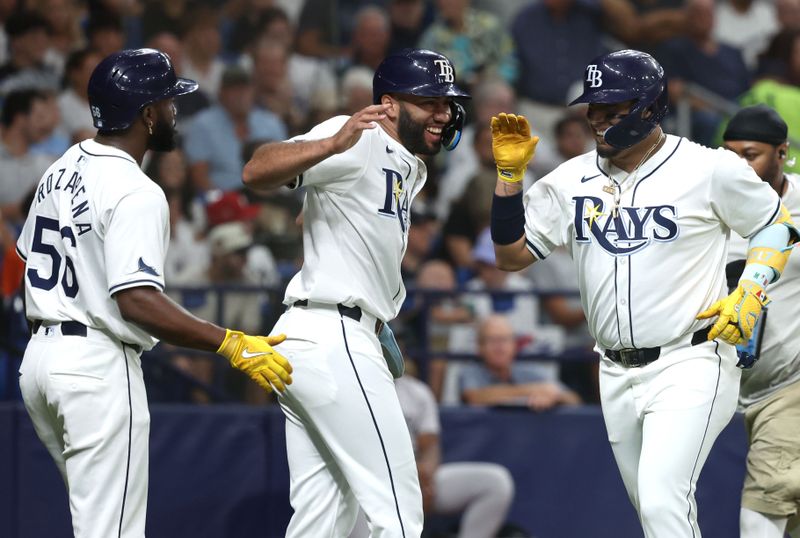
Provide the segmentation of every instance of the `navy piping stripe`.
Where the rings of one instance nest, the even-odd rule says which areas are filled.
[[[616,257],[614,259],[614,276],[615,308],[615,314],[617,322],[618,336],[621,346],[625,347],[622,341],[620,323],[620,318],[619,313],[617,295],[618,297],[617,277],[617,273],[618,261]]]
[[[154,280],[148,279],[139,279],[137,280],[129,281],[122,283],[116,285],[110,288],[109,289],[109,293],[112,293],[123,286],[127,286],[131,284],[146,283],[154,284],[162,291],[164,291],[164,287],[161,283]]]
[[[299,188],[303,186],[304,175],[305,174],[301,173],[297,176],[297,180],[296,184],[294,188]]]
[[[137,162],[127,157],[118,155],[102,154],[95,154],[88,151],[83,147],[82,142],[78,144],[81,150],[88,155],[95,157],[102,157],[119,158],[137,165],[138,166]]]
[[[691,500],[692,484],[694,480],[695,473],[697,470],[699,458],[707,435],[710,424],[711,417],[718,393],[721,375],[721,365],[722,359],[718,352],[719,345],[718,341],[714,341],[715,345],[715,353],[718,358],[718,375],[714,394],[708,414],[706,426],[703,435],[690,477],[689,485],[686,497],[688,507],[687,516],[687,520],[692,531],[692,537],[696,537],[695,527],[692,523],[691,515],[692,513],[692,505]]]
[[[123,354],[123,359],[125,363],[128,397],[129,414],[128,437],[127,459],[125,471],[125,479],[122,503],[119,522],[118,537],[122,537],[122,531],[124,514],[129,478],[132,440],[132,401],[129,369],[126,349],[127,345],[122,342]]]
[[[15,251],[16,249],[17,254],[23,261],[27,261],[27,257],[22,253],[18,246],[15,246]]]
[[[401,515],[391,468],[383,439],[373,411],[357,370],[350,352],[347,340],[344,320],[342,317],[341,321],[343,337],[346,350],[357,381],[370,414],[374,426],[379,439],[384,458],[386,464],[397,514],[400,525],[403,538],[406,536]]]
[[[533,252],[540,260],[544,260],[546,258],[534,244],[526,238],[526,240],[525,241],[529,249],[533,251]]]
[[[649,173],[638,180],[634,188],[631,198],[631,204],[635,206],[635,197],[639,186],[643,181],[651,176],[673,156],[684,139],[680,137],[675,147],[665,159],[660,163]],[[635,348],[634,339],[634,334],[632,318],[632,314],[633,304],[631,299],[632,277],[632,272],[631,267],[632,257],[628,257],[628,267],[629,271],[628,280],[628,307],[630,326],[631,345]]]
[[[631,270],[632,260],[633,256],[628,256],[628,302],[629,326],[629,330],[631,341],[631,347],[636,348],[634,337],[633,322],[632,312],[633,306],[631,295],[632,269]]]
[[[664,160],[649,173],[638,180],[634,188],[631,200],[631,203],[634,204],[636,193],[639,187],[645,180],[651,176],[662,166],[674,155],[681,144],[684,138],[680,138],[674,149],[672,151]]]
[[[601,173],[603,175],[608,178],[609,177],[607,173],[600,167],[599,160],[599,155],[596,155],[596,157],[595,161],[596,167]]]

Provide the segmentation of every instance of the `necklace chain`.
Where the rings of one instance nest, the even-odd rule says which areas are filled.
[[[603,190],[613,195],[614,205],[612,210],[614,219],[616,218],[622,195],[631,185],[635,184],[639,169],[666,137],[665,133],[662,131],[660,136],[656,142],[651,146],[633,170],[626,175],[620,182],[616,182],[610,173],[608,174],[609,184]]]

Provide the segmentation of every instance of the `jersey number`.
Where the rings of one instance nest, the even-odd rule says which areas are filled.
[[[52,266],[49,277],[43,279],[35,268],[28,268],[27,275],[33,287],[49,291],[57,285],[61,271],[62,256],[55,245],[43,241],[43,231],[48,230],[58,232],[62,238],[68,240],[74,248],[76,241],[72,229],[68,226],[59,229],[59,224],[57,220],[41,216],[37,216],[35,224],[32,251],[49,256],[51,260]],[[64,292],[68,297],[73,298],[77,295],[79,288],[75,272],[74,264],[69,256],[63,255],[65,269],[60,280]]]

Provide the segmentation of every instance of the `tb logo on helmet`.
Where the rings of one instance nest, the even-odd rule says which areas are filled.
[[[439,77],[441,77],[441,82],[446,83],[452,83],[455,81],[454,70],[452,66],[447,59],[437,59],[433,61],[439,68]]]
[[[594,88],[602,86],[602,72],[598,68],[596,64],[591,64],[587,66],[586,76],[586,80],[591,88]]]

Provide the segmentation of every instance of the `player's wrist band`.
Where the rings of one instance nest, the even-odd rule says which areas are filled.
[[[494,243],[501,245],[506,245],[514,243],[520,239],[524,234],[525,218],[523,202],[523,193],[520,192],[511,196],[498,196],[496,193],[493,197],[491,216],[491,236]]]

